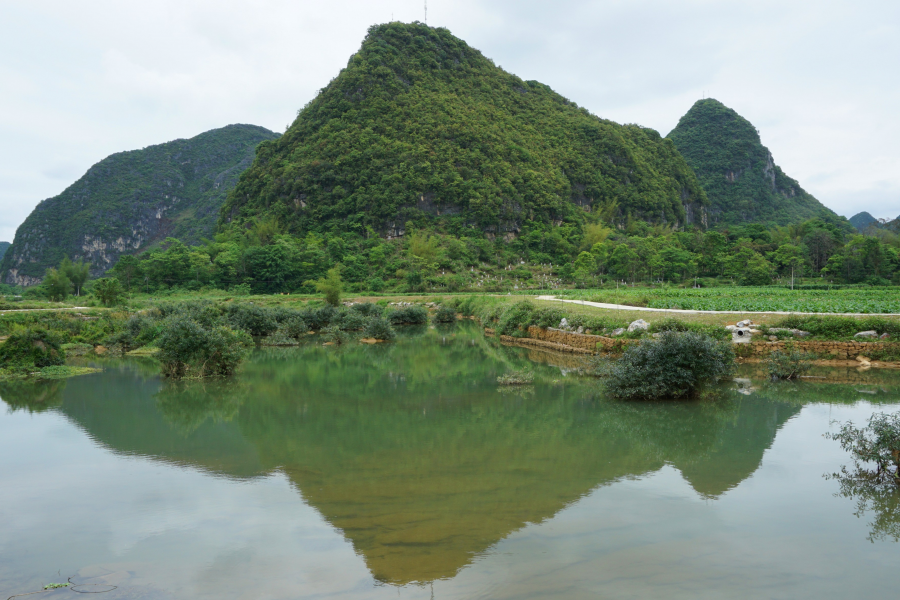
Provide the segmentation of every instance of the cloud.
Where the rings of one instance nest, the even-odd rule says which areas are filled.
[[[887,0],[813,0],[739,2],[718,0],[560,0],[552,3],[534,0],[430,0],[428,24],[444,26],[508,70],[524,78],[540,80],[601,117],[651,126],[665,135],[694,101],[705,95],[719,99],[755,123],[781,168],[841,215],[863,210],[888,215],[900,212],[900,145],[900,121],[894,115],[900,100],[900,72],[893,63],[900,54],[900,3]],[[4,3],[0,23],[0,192],[0,240],[10,240],[16,227],[40,200],[58,193],[94,163],[112,153],[191,136],[232,122],[252,123],[282,131],[302,107],[344,67],[373,23],[424,19],[421,0],[334,0],[326,4],[283,0],[158,0],[152,3],[126,3],[110,0],[76,3],[63,0],[33,0],[27,3]]]

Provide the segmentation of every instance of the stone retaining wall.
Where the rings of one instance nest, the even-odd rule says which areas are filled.
[[[745,345],[750,347],[751,353],[755,355],[766,355],[775,350],[782,350],[790,346],[802,352],[814,353],[824,358],[829,356],[839,359],[854,359],[859,356],[865,356],[869,357],[874,350],[889,350],[900,351],[900,344],[894,343],[862,342],[816,341],[795,341],[791,342],[777,341],[766,341],[764,342],[751,342]]]
[[[606,352],[619,353],[629,344],[638,343],[639,340],[615,338],[575,333],[552,328],[544,329],[532,325],[528,330],[528,338],[514,338],[507,336],[501,336],[502,341],[513,341],[517,343],[567,352],[588,353]],[[823,358],[830,357],[838,359],[854,359],[858,356],[869,356],[873,351],[891,349],[900,353],[900,343],[872,342],[808,341],[784,342],[759,341],[742,344],[753,355],[764,356],[775,350],[785,350],[789,344],[799,351],[813,353]],[[485,329],[486,333],[494,335],[493,329]]]

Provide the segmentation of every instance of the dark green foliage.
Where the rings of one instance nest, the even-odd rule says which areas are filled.
[[[428,311],[424,308],[420,306],[407,306],[393,310],[386,315],[392,325],[401,325],[424,324],[428,322]]]
[[[115,345],[120,345],[125,352],[151,344],[160,335],[163,326],[161,320],[158,320],[146,314],[135,314],[128,318],[123,328],[108,339],[105,344],[112,346]]]
[[[320,332],[323,340],[327,343],[331,343],[335,345],[341,345],[350,341],[350,336],[336,324],[333,324],[323,328]]]
[[[59,267],[59,271],[65,274],[72,285],[72,293],[76,296],[80,296],[83,287],[89,278],[89,273],[90,265],[85,263],[80,259],[74,263],[67,257],[62,260]]]
[[[770,353],[767,359],[766,363],[768,374],[773,381],[798,379],[810,369],[810,356],[793,348],[789,348],[784,351],[776,350]]]
[[[303,312],[303,318],[309,326],[310,330],[317,331],[328,326],[339,318],[339,311],[333,306],[327,305],[317,309],[310,309]]]
[[[0,262],[0,279],[12,283],[11,267],[17,269],[17,277],[39,278],[47,268],[58,264],[65,257],[83,257],[91,266],[93,276],[102,275],[110,264],[107,260],[118,256],[122,247],[126,253],[142,249],[169,236],[195,243],[211,235],[226,193],[232,188],[240,174],[249,166],[259,142],[272,139],[277,135],[263,128],[249,125],[230,125],[186,140],[182,139],[138,150],[114,154],[91,167],[86,174],[59,195],[40,203],[19,228],[12,246]],[[104,252],[83,250],[86,244],[104,245]]]
[[[309,327],[305,321],[301,316],[297,315],[285,319],[279,323],[279,330],[289,337],[296,339],[301,337],[309,332]]]
[[[374,317],[381,316],[385,310],[382,307],[370,302],[365,303],[353,304],[351,307],[352,310],[366,317]]]
[[[502,335],[508,335],[523,334],[532,321],[535,310],[535,306],[530,302],[526,301],[522,301],[515,304],[504,311],[497,324],[497,331]]]
[[[24,369],[63,365],[66,357],[57,336],[44,329],[29,329],[12,335],[0,345],[0,367],[8,369]]]
[[[117,279],[113,278],[103,278],[96,280],[93,284],[93,293],[107,307],[116,305],[123,292],[121,285]]]
[[[278,327],[278,323],[272,310],[252,304],[231,304],[227,310],[227,316],[229,324],[235,329],[243,330],[254,336],[265,336],[274,332]]]
[[[698,333],[667,331],[657,340],[646,340],[635,346],[630,346],[610,370],[604,389],[610,396],[621,399],[638,400],[695,398],[708,387],[732,375],[734,368],[734,354],[730,344]]]
[[[157,356],[165,376],[178,379],[188,376],[206,377],[231,375],[247,355],[252,345],[252,340],[247,332],[234,330],[223,326],[206,327],[186,316],[175,315],[166,320],[157,342],[160,351]]]
[[[432,321],[439,323],[455,323],[456,319],[456,310],[450,306],[443,303],[436,311]]]
[[[364,338],[386,341],[391,341],[396,337],[396,333],[391,326],[390,322],[384,317],[372,317],[368,323],[363,333]]]
[[[408,221],[439,220],[454,228],[473,224],[481,231],[517,231],[529,222],[549,224],[552,220],[577,219],[582,206],[617,206],[616,215],[685,224],[689,219],[688,206],[696,216],[706,199],[693,173],[672,145],[652,130],[633,125],[622,126],[596,117],[536,81],[526,82],[500,68],[445,29],[416,24],[392,23],[373,27],[347,67],[303,110],[281,139],[261,143],[255,162],[230,195],[222,211],[222,224],[245,225],[264,215],[276,218],[294,232],[339,230],[365,235],[367,225],[379,233],[399,233]]]
[[[71,287],[71,282],[66,275],[64,271],[53,268],[48,268],[42,282],[42,286],[48,299],[52,301],[61,301],[66,299]]]
[[[368,321],[368,318],[359,312],[352,310],[342,311],[338,327],[344,331],[358,331],[364,329]]]
[[[698,100],[668,136],[697,175],[710,201],[710,223],[739,224],[750,222],[774,223],[783,225],[817,217],[838,221],[845,221],[801,188],[797,182],[786,175],[774,163],[771,153],[761,142],[759,133],[753,125],[734,111],[713,99]]]
[[[223,324],[222,319],[223,314],[220,306],[205,300],[199,300],[197,301],[189,301],[177,303],[167,303],[161,304],[156,308],[158,319],[165,319],[174,316],[182,316],[198,322],[204,327],[211,328],[218,325]]]

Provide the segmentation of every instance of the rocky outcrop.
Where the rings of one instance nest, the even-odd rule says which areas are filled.
[[[253,125],[231,125],[184,140],[178,140],[138,150],[115,154],[94,165],[86,174],[58,196],[42,201],[18,229],[13,243],[0,264],[0,282],[27,286],[38,283],[48,267],[56,266],[65,257],[90,263],[92,276],[99,276],[112,267],[121,255],[137,253],[171,236],[190,244],[213,234],[221,205],[241,174],[251,165],[258,143],[277,137],[273,132]]]

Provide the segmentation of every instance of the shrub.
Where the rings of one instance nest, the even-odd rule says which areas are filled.
[[[535,309],[534,305],[530,302],[526,300],[512,305],[499,316],[497,328],[497,332],[502,335],[513,335],[518,332],[525,331],[530,324],[534,315]]]
[[[772,381],[797,379],[809,370],[810,366],[808,354],[790,348],[785,351],[776,350],[770,353],[767,359],[767,370]]]
[[[146,345],[152,343],[161,332],[162,326],[161,322],[156,320],[145,314],[135,314],[128,318],[122,330],[115,333],[105,340],[106,344],[110,346],[117,345],[121,345],[124,351],[129,351]]]
[[[355,304],[351,306],[351,310],[355,311],[366,317],[374,317],[381,316],[384,311],[383,307],[368,302],[366,303]]]
[[[119,299],[123,292],[118,279],[112,278],[102,278],[95,281],[93,287],[93,294],[106,306],[112,306],[118,303]]]
[[[388,320],[383,317],[377,317],[370,320],[363,334],[365,338],[374,339],[384,341],[392,341],[396,336],[396,334]]]
[[[279,326],[279,330],[289,337],[297,339],[309,332],[309,327],[302,317],[295,315],[282,321]]]
[[[677,332],[667,331],[657,340],[646,340],[638,345],[629,347],[611,368],[605,386],[606,392],[613,397],[624,399],[676,399],[697,397],[706,387],[730,376],[734,368],[734,354],[730,344],[696,332]]]
[[[317,309],[307,309],[303,314],[304,319],[312,331],[318,331],[328,326],[334,321],[338,319],[340,313],[335,307],[328,305]]]
[[[428,317],[428,313],[426,309],[420,306],[409,306],[407,307],[402,307],[391,312],[387,315],[392,325],[423,324],[427,323]]]
[[[535,312],[533,319],[533,324],[541,328],[557,327],[565,315],[560,310],[552,308],[544,308]]]
[[[437,323],[455,323],[456,319],[456,310],[448,305],[441,305],[437,310],[432,320]]]
[[[179,316],[193,320],[208,328],[223,324],[222,310],[216,305],[208,301],[187,301],[178,303],[168,303],[162,304],[157,307],[157,315],[159,319],[165,319],[175,316]]]
[[[231,375],[247,355],[253,343],[246,331],[235,331],[227,327],[221,326],[206,328],[199,323],[184,316],[176,315],[166,320],[158,342],[160,352],[156,355],[162,366],[162,372],[166,377],[181,378],[191,375],[201,377]]]
[[[228,321],[233,328],[242,330],[247,332],[254,336],[265,336],[271,334],[278,328],[278,324],[272,311],[256,305],[250,304],[233,304],[228,307]]]
[[[0,347],[0,367],[7,368],[40,368],[64,364],[66,356],[57,337],[46,330],[39,329],[30,329],[11,335]]]
[[[900,335],[900,322],[874,316],[861,318],[856,318],[836,316],[819,316],[791,315],[780,320],[773,326],[782,328],[797,329],[809,332],[813,335],[821,338],[830,339],[852,338],[857,332],[873,330],[880,334],[887,333],[896,338]]]
[[[291,335],[289,331],[282,325],[273,333],[261,340],[260,344],[264,346],[295,346],[299,344],[296,338],[297,336]]]
[[[363,315],[356,311],[348,310],[341,315],[338,326],[345,331],[357,331],[361,330],[366,326],[368,319]]]
[[[336,345],[341,345],[349,341],[349,336],[343,331],[342,331],[338,325],[329,325],[321,330],[321,335],[326,343],[332,343]]]

